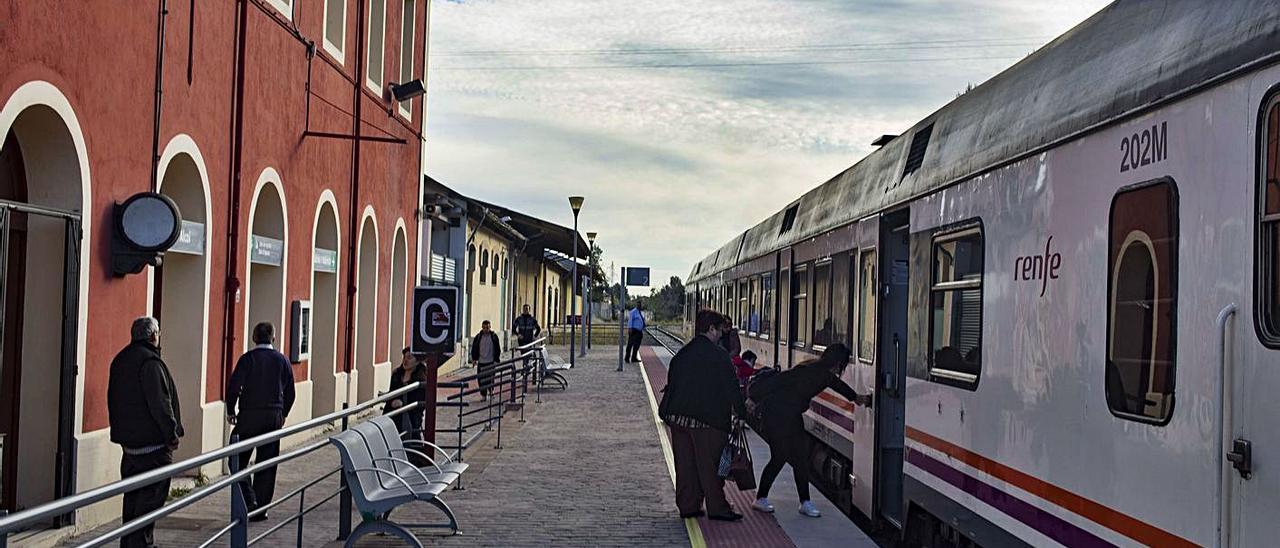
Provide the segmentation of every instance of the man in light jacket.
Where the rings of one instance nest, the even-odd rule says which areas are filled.
[[[108,393],[108,408],[111,441],[122,446],[121,473],[122,478],[138,475],[172,463],[174,451],[184,433],[178,396],[171,374],[160,356],[159,339],[159,322],[153,317],[140,317],[131,325],[131,342],[115,356],[110,366]],[[122,522],[128,522],[162,507],[169,493],[170,479],[164,479],[123,494]],[[145,548],[154,546],[153,532],[154,524],[150,524],[121,538],[122,548]]]
[[[626,361],[633,363],[639,363],[638,351],[642,343],[644,330],[646,325],[642,304],[637,300],[634,307],[628,313],[628,341],[626,349]]]

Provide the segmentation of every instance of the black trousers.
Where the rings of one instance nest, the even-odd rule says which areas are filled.
[[[797,417],[772,418],[766,415],[764,422],[765,427],[764,434],[770,450],[770,459],[762,472],[757,493],[758,498],[766,498],[774,481],[785,463],[791,465],[797,490],[798,498],[801,502],[811,500],[809,485],[810,448],[803,424],[803,418]]]
[[[639,362],[638,352],[643,340],[643,331],[638,329],[631,328],[629,329],[628,340],[626,348],[626,361],[631,362]]]
[[[170,479],[165,479],[123,494],[122,522],[128,522],[162,507],[167,498],[170,486]],[[121,462],[121,478],[128,478],[173,463],[173,451],[166,447],[143,455],[135,455],[123,454]],[[121,548],[147,548],[154,545],[154,524],[149,524],[141,529],[121,537]]]
[[[241,410],[232,434],[242,441],[254,437],[278,430],[283,426],[284,418],[280,410],[273,409]],[[276,467],[272,466],[252,475],[250,481],[244,482],[242,487],[247,505],[250,511],[271,502],[274,495]],[[263,462],[279,455],[279,441],[261,445],[253,450],[245,451],[239,455],[239,469],[243,470],[249,466],[251,454],[256,452],[255,462]]]
[[[497,368],[496,361],[492,363],[479,363],[477,366],[478,375],[477,382],[481,395],[487,398],[494,384],[494,375],[493,371]]]

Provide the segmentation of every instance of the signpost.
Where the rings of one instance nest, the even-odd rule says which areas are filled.
[[[626,300],[627,286],[648,286],[650,278],[650,267],[622,267],[618,299],[621,320],[619,342],[619,357],[617,371],[622,371],[625,358],[624,352],[628,330],[629,316]]]
[[[436,401],[438,370],[443,361],[454,354],[457,329],[457,313],[459,305],[458,288],[451,286],[422,286],[414,288],[413,299],[412,337],[409,350],[414,354],[425,357],[428,372],[426,384],[425,418],[423,436],[428,441],[434,443],[436,414]]]

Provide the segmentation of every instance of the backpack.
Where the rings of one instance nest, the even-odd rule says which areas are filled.
[[[762,369],[751,375],[747,382],[746,387],[747,396],[756,402],[761,401],[778,387],[781,373],[778,369],[768,367]]]

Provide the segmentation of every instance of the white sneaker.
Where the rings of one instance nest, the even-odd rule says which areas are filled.
[[[821,513],[811,501],[806,500],[799,506],[799,513],[800,513],[806,516],[816,518],[821,517]]]
[[[775,511],[775,507],[769,502],[767,498],[759,498],[753,503],[752,508],[756,509],[756,510],[768,513],[772,513]]]

